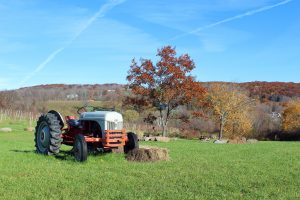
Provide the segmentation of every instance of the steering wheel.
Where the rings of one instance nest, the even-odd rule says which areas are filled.
[[[87,106],[83,106],[83,107],[78,108],[77,112],[79,115],[84,112],[85,112],[89,111],[87,110]]]
[[[106,108],[91,106],[82,106],[84,107],[79,107],[77,111],[78,114],[80,114],[84,112],[88,112],[99,111],[115,111],[115,108]]]

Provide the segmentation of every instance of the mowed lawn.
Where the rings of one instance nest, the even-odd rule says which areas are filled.
[[[87,162],[82,164],[74,161],[72,157],[63,152],[58,157],[41,156],[34,153],[33,133],[23,131],[23,124],[13,125],[5,124],[15,130],[11,133],[0,133],[0,199],[300,199],[300,142],[260,142],[256,144],[237,145],[204,143],[198,141],[178,140],[167,143],[151,142],[145,142],[141,144],[169,148],[171,160],[167,162],[147,163],[134,163],[126,161],[123,154],[107,154],[89,157]],[[64,151],[70,150],[70,147],[63,146]],[[0,123],[1,127],[6,126]]]

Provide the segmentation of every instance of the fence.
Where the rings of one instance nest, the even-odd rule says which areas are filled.
[[[30,112],[25,112],[20,110],[4,109],[0,109],[0,122],[5,122],[9,121],[16,122],[23,121],[27,121],[29,122],[29,126],[32,127],[33,124],[39,116],[41,114]]]

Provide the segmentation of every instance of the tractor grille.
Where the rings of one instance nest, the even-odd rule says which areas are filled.
[[[117,129],[119,130],[123,129],[123,122],[118,122],[117,125]]]
[[[123,123],[121,122],[116,123],[114,122],[107,122],[107,129],[110,130],[122,130],[123,128]]]
[[[125,130],[106,130],[105,142],[105,146],[108,147],[117,147],[124,146],[127,138],[125,132]]]

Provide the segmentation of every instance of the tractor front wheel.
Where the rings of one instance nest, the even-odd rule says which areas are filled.
[[[131,150],[138,148],[139,148],[138,139],[137,135],[136,134],[132,132],[128,132],[127,135],[128,140],[125,145],[124,148],[124,152],[127,153]]]
[[[79,134],[75,136],[74,149],[73,147],[74,152],[74,156],[76,161],[83,162],[87,160],[88,153],[87,144],[83,135]]]

